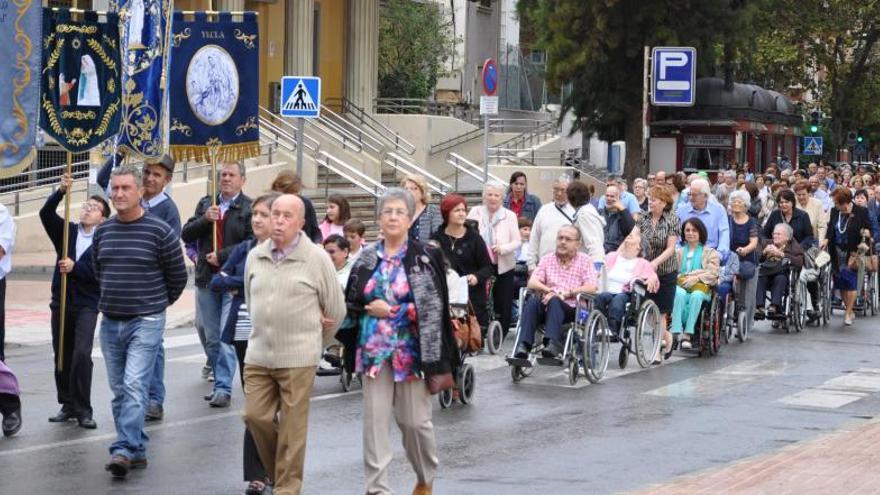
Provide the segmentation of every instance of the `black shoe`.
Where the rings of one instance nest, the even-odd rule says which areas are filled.
[[[49,418],[48,421],[52,423],[62,423],[73,420],[77,419],[75,415],[71,412],[63,408],[55,415]]]
[[[528,359],[530,352],[531,347],[527,344],[523,342],[519,342],[514,353],[514,357],[520,359]]]
[[[110,462],[105,465],[105,470],[109,471],[114,478],[125,478],[131,467],[131,462],[127,457],[120,455],[115,455],[111,457]]]
[[[2,423],[3,436],[10,437],[16,434],[22,428],[22,420],[20,414],[20,409],[4,416]]]
[[[551,340],[542,350],[542,357],[547,358],[557,358],[562,352],[562,346],[558,343]]]
[[[818,322],[820,318],[820,314],[818,311],[812,310],[807,312],[807,319],[806,324],[814,324]]]
[[[208,394],[202,397],[206,401],[210,401],[214,399],[214,393],[212,392]]]
[[[764,310],[763,308],[756,308],[755,312],[754,319],[759,321],[765,319],[765,315]]]
[[[231,398],[229,394],[222,393],[218,393],[214,395],[214,397],[209,403],[210,407],[223,408],[230,406]]]
[[[325,352],[322,357],[326,361],[334,368],[340,368],[342,364],[340,356],[331,352]]]
[[[158,421],[163,419],[164,413],[163,408],[158,405],[150,405],[147,409],[145,416],[145,421]]]
[[[78,420],[78,425],[83,428],[88,429],[96,429],[97,425],[92,416],[90,415],[83,415]]]

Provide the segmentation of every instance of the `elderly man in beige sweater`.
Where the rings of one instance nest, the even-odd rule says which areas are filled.
[[[301,489],[305,456],[309,400],[322,348],[331,342],[336,329],[346,314],[344,298],[332,263],[321,247],[300,232],[304,224],[304,206],[302,200],[288,193],[275,200],[271,210],[272,233],[270,239],[255,247],[248,255],[245,271],[245,297],[253,328],[249,339],[244,368],[246,401],[244,419],[253,436],[261,459],[268,475],[274,483],[274,493],[278,495],[298,494]],[[279,425],[274,424],[276,412],[281,412]]]

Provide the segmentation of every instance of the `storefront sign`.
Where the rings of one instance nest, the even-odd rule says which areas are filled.
[[[729,134],[718,135],[714,134],[690,134],[684,136],[684,146],[706,147],[728,148],[733,147],[733,136]]]

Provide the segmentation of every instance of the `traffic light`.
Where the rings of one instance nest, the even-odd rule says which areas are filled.
[[[857,134],[856,141],[858,143],[863,143],[864,141],[864,137],[863,130],[861,129],[859,129]]]
[[[817,110],[813,110],[810,115],[811,119],[810,128],[810,133],[815,134],[819,131],[820,123],[820,112]]]

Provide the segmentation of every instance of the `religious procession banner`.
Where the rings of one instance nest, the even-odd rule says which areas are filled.
[[[45,7],[43,14],[40,127],[68,151],[79,152],[88,150],[117,134],[121,122],[119,28],[118,14],[106,13],[106,22],[99,22],[98,14],[93,11],[84,12],[82,21],[73,21],[67,8],[56,11]]]
[[[171,0],[111,0],[111,9],[119,13],[120,18],[124,20],[121,24],[122,84],[122,122],[116,145],[123,153],[132,154],[141,159],[157,159],[164,153],[164,137],[163,130],[166,102],[166,95],[169,55],[169,44],[172,4]]]
[[[255,13],[244,13],[242,22],[234,22],[229,12],[219,14],[216,21],[209,21],[205,13],[196,13],[193,21],[185,21],[182,12],[175,12],[173,21],[170,106],[169,110],[171,153],[176,160],[211,161],[211,150],[215,150],[217,161],[238,160],[259,155],[258,101],[259,61],[258,26]]]
[[[5,76],[0,84],[0,178],[18,173],[32,164],[36,156],[35,144],[37,116],[39,105],[40,36],[42,6],[39,0],[22,0],[12,1],[0,0],[0,48],[0,66]]]

